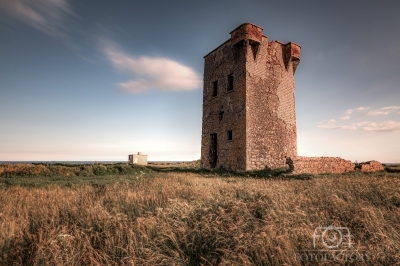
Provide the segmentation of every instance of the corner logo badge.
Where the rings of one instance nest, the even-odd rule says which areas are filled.
[[[316,227],[313,234],[313,248],[316,248],[317,243],[322,243],[322,245],[328,249],[340,249],[347,248],[347,249],[351,248],[351,235],[349,229],[346,227],[338,227],[331,225],[326,227]]]

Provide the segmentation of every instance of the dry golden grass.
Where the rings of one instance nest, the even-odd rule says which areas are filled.
[[[317,265],[394,265],[400,263],[400,177],[392,174],[332,176],[320,177],[308,180],[275,180],[235,177],[222,177],[211,174],[202,174],[169,172],[158,173],[153,177],[127,177],[122,180],[133,180],[104,185],[90,184],[69,187],[54,185],[38,188],[11,186],[0,190],[0,265]],[[313,261],[298,256],[313,249],[313,233],[316,227],[330,225],[348,227],[352,236],[352,245],[347,251],[365,254],[364,261],[346,260],[341,257],[336,261]],[[315,248],[324,249],[320,241]]]

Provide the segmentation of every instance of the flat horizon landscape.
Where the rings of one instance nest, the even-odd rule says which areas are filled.
[[[400,1],[353,0],[317,1],[216,1],[152,0],[146,1],[0,0],[0,165],[0,265],[26,266],[101,266],[273,266],[350,265],[377,266],[400,265],[400,52]]]
[[[128,160],[124,161],[72,161],[74,160],[68,161],[48,161],[44,160],[46,161],[0,161],[0,164],[42,164],[40,163],[47,164],[93,164],[98,163],[103,164],[124,163],[128,163]],[[159,161],[148,161],[149,164],[167,163],[172,164],[181,162],[184,163],[196,161],[199,161],[197,160],[189,160],[187,161],[183,160],[169,161],[165,160],[161,160]],[[384,165],[395,165],[400,164],[400,162],[388,162],[390,163],[384,162],[380,162]],[[357,162],[360,163],[362,162]]]

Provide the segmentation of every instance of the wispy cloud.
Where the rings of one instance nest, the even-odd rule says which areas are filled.
[[[387,132],[400,131],[400,122],[392,121],[385,121],[383,122],[378,123],[370,122],[365,122],[357,123],[357,126],[362,129],[366,131],[380,131]]]
[[[347,120],[351,118],[351,116],[349,115],[351,115],[355,112],[360,112],[365,111],[369,109],[369,107],[359,107],[357,108],[349,109],[345,111],[344,115],[341,117],[339,118],[342,120]]]
[[[336,123],[338,122],[333,119],[331,119],[331,120],[325,123],[322,123],[318,124],[319,129],[320,128],[333,129],[342,129],[353,130],[357,130],[357,126],[353,124],[351,125],[340,125]]]
[[[162,90],[166,91],[187,90],[198,89],[201,85],[201,80],[198,74],[192,69],[176,61],[162,57],[149,57],[143,56],[137,57],[131,56],[108,44],[102,47],[103,52],[107,58],[116,69],[123,71],[133,76],[133,80],[119,84],[120,88],[127,92],[134,93],[138,93],[150,90]]]
[[[400,106],[387,106],[389,107],[384,107],[382,108],[369,111],[366,115],[371,116],[385,115],[394,114],[400,114]]]
[[[400,132],[400,122],[395,121],[391,120],[387,121],[371,122],[372,121],[355,122],[349,123],[352,115],[357,112],[360,116],[365,118],[368,116],[376,116],[394,114],[400,114],[400,106],[390,106],[384,107],[378,109],[370,110],[372,108],[366,107],[360,107],[346,110],[339,120],[331,119],[328,121],[317,124],[319,128],[332,129],[358,130],[362,130],[372,132]],[[343,124],[345,120],[349,124]]]
[[[12,17],[48,35],[65,39],[68,38],[67,29],[65,26],[65,21],[66,16],[76,16],[71,10],[67,0],[0,0],[0,10]]]

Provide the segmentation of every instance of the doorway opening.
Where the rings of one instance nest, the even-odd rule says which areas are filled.
[[[210,135],[210,147],[209,154],[210,166],[211,168],[215,168],[217,163],[218,158],[217,147],[217,133],[214,133]]]

